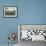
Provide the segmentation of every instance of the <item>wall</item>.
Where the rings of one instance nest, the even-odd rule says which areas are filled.
[[[10,41],[8,39],[8,34],[11,32],[16,32],[16,36],[17,35],[17,31],[18,33],[17,28],[18,18],[3,18],[3,6],[17,6],[18,4],[17,5],[18,0],[0,0],[0,44],[6,44]],[[18,37],[15,42],[18,43],[18,39],[17,41]]]
[[[46,24],[46,0],[0,0],[0,44],[7,44],[8,42],[7,35],[8,37],[9,32],[12,32],[10,31],[14,32],[13,31],[17,33],[18,32],[17,28],[17,24]],[[3,6],[13,6],[11,5],[19,7],[18,8],[18,16],[15,18],[3,18]],[[17,42],[17,41],[16,40],[16,42]]]
[[[45,22],[46,16],[46,0],[20,0],[19,3],[19,12],[20,22],[18,23],[24,24],[22,23],[27,24],[46,24],[46,20]]]

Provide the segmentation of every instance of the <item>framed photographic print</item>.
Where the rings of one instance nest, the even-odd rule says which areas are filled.
[[[17,7],[15,6],[4,6],[3,8],[4,12],[3,10],[4,15],[3,13],[4,17],[16,17],[17,15]]]
[[[18,24],[18,42],[22,42],[20,41],[24,40],[22,41],[26,40],[37,41],[46,41],[46,24]]]

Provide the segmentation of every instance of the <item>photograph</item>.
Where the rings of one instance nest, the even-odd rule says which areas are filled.
[[[26,40],[30,41],[28,40],[33,41],[46,41],[46,25],[37,25],[25,24],[19,24],[18,27],[18,33],[20,33],[20,38],[19,36],[20,41],[24,40],[28,41]]]
[[[16,17],[17,15],[17,7],[13,6],[4,6],[4,17]]]

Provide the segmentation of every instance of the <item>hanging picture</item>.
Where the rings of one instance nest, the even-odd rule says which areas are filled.
[[[17,7],[15,6],[4,6],[3,9],[4,9],[3,14],[4,12],[4,17],[16,17],[17,15]]]

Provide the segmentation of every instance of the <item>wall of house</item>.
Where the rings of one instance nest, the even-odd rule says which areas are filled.
[[[19,0],[0,0],[0,44],[7,44],[9,42],[8,37],[9,33],[12,32],[16,32],[16,36],[18,31],[17,29],[18,19],[18,17],[14,18],[4,18],[3,15],[3,6],[16,6],[17,8],[18,4],[17,5],[18,1]],[[18,42],[17,38],[18,39],[17,37],[15,42],[18,43]]]
[[[17,35],[18,30],[17,25],[20,24],[46,24],[46,0],[0,0],[0,44],[7,44],[8,43],[8,39],[7,39],[9,32],[16,32]],[[15,18],[3,18],[3,6],[17,6],[18,10],[18,16]],[[16,38],[16,44],[18,42]]]

